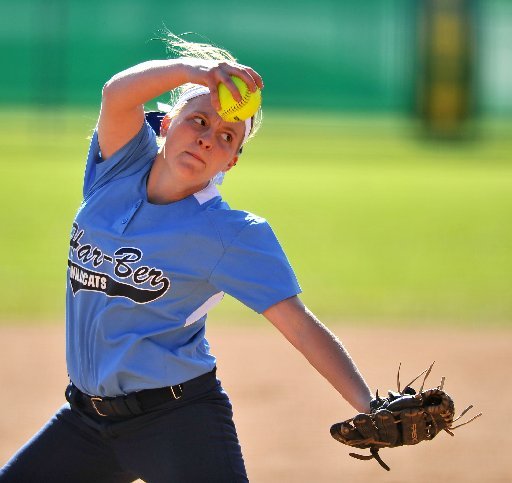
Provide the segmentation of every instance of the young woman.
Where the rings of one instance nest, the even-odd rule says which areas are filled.
[[[227,292],[271,321],[356,410],[368,411],[372,394],[342,344],[301,302],[299,285],[284,253],[267,222],[251,213],[229,209],[214,183],[237,163],[244,143],[257,132],[259,117],[236,123],[224,122],[219,116],[218,84],[223,82],[238,101],[241,97],[229,76],[240,77],[253,90],[264,87],[260,75],[250,67],[239,64],[229,53],[208,45],[190,43],[169,34],[169,45],[182,56],[176,59],[145,62],[115,75],[104,87],[100,114],[88,155],[84,181],[83,200],[72,226],[68,264],[67,325],[67,364],[71,382],[65,394],[68,401],[33,439],[24,446],[0,472],[0,482],[127,482],[139,478],[149,482],[247,482],[242,455],[232,417],[231,405],[215,374],[215,361],[205,339],[206,314]],[[144,103],[168,91],[178,91],[172,108],[162,122],[160,149],[155,133],[145,120]]]

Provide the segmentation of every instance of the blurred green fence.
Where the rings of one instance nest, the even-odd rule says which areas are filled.
[[[162,43],[152,40],[164,25],[176,33],[193,31],[230,50],[245,63],[255,65],[266,80],[265,102],[267,106],[290,107],[307,107],[373,111],[406,111],[414,105],[417,39],[417,13],[420,0],[368,0],[356,2],[350,0],[282,1],[264,0],[254,3],[225,0],[214,2],[207,0],[158,2],[154,0],[2,0],[0,20],[0,45],[2,72],[0,79],[0,105],[38,104],[49,105],[98,104],[102,84],[113,74],[135,63],[152,58],[162,58],[166,55]],[[512,2],[505,0],[475,1],[478,19],[477,29],[480,102],[484,110],[512,112],[510,52],[512,16]]]

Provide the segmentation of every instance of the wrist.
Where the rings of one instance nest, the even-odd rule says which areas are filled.
[[[203,85],[207,85],[206,80],[206,74],[210,67],[209,62],[201,59],[187,58],[182,58],[178,60],[177,66],[180,76],[184,80],[183,84],[186,83],[190,83]]]

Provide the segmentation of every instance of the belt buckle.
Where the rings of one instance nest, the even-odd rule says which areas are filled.
[[[100,411],[96,405],[96,402],[102,402],[102,398],[100,397],[91,397],[90,400],[93,407],[99,416],[107,417],[108,415],[101,412]]]
[[[179,384],[175,386],[170,386],[170,388],[173,398],[176,400],[180,399],[183,395],[183,391],[182,386],[183,385]],[[175,390],[175,388],[179,388],[180,393],[178,394],[180,395],[176,395]]]

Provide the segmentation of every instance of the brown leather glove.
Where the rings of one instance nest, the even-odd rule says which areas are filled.
[[[433,363],[429,369],[425,370],[400,392],[399,373],[397,377],[398,392],[389,391],[387,398],[380,398],[377,390],[377,397],[370,402],[371,412],[368,414],[361,413],[350,419],[333,425],[330,430],[332,437],[338,441],[350,446],[362,449],[370,449],[370,455],[361,455],[354,453],[349,454],[354,457],[363,460],[376,459],[382,467],[389,471],[389,466],[384,463],[377,452],[382,448],[392,448],[404,445],[413,445],[433,438],[443,430],[453,436],[452,430],[463,425],[453,427],[455,410],[452,398],[443,389],[444,377],[439,387],[433,389],[423,390],[424,383],[432,368]],[[417,392],[409,385],[426,372],[421,389]],[[464,415],[472,406],[469,406],[457,419]],[[479,417],[481,413],[469,420],[466,424]]]

